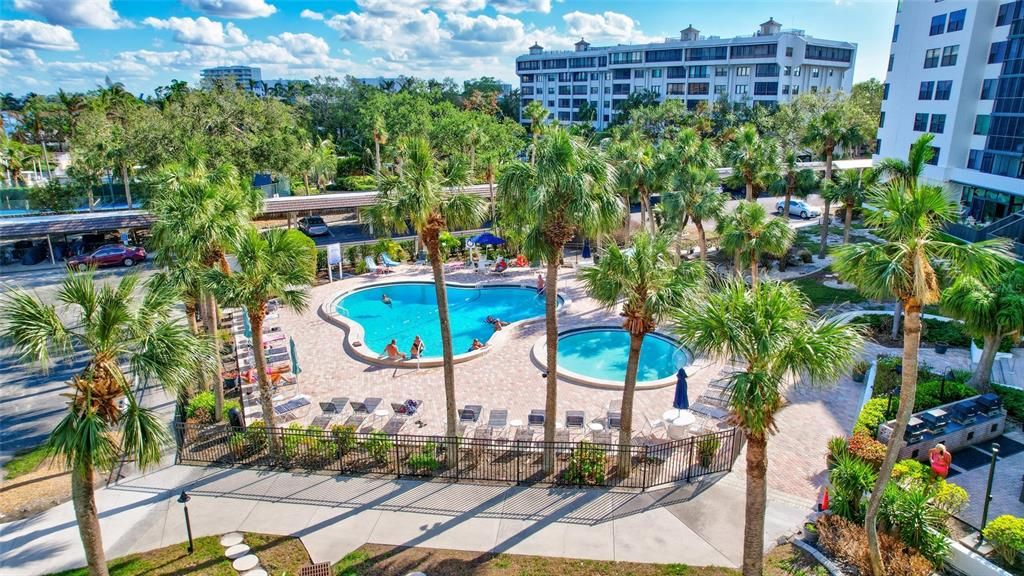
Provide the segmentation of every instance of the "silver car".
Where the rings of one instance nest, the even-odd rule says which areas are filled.
[[[821,211],[811,207],[802,200],[796,199],[790,201],[789,216],[798,216],[803,219],[817,218],[821,215]],[[785,200],[779,200],[776,205],[776,214],[783,215]]]
[[[308,216],[300,219],[298,223],[299,230],[310,236],[321,236],[329,234],[329,230],[323,219],[318,216]]]

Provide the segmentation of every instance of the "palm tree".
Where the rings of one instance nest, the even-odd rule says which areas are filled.
[[[616,165],[619,185],[627,197],[635,193],[640,201],[641,229],[649,227],[652,234],[655,230],[652,213],[650,209],[650,194],[657,186],[659,178],[658,160],[654,146],[639,131],[629,131],[623,138],[612,142],[608,150],[608,156]],[[627,218],[631,217],[627,205]],[[629,224],[627,219],[627,233]]]
[[[784,218],[788,218],[791,200],[794,195],[803,198],[810,194],[818,186],[818,180],[813,171],[809,169],[799,169],[797,154],[791,150],[783,153],[780,165],[781,176],[771,184],[768,189],[771,194],[775,195],[784,194],[784,201],[782,214]]]
[[[766,254],[778,257],[784,256],[795,239],[795,233],[782,218],[770,217],[762,204],[744,202],[738,206],[733,214],[720,220],[721,226],[719,230],[720,242],[723,250],[734,254],[737,264],[742,263],[750,266],[752,287],[758,286],[758,270],[761,257]],[[737,273],[742,276],[738,265]]]
[[[386,144],[388,140],[388,135],[383,117],[379,115],[375,115],[372,121],[372,138],[374,142],[374,148],[375,170],[377,177],[381,178],[381,146]]]
[[[706,235],[703,222],[711,220],[717,221],[722,216],[727,198],[718,188],[718,174],[716,168],[719,161],[719,155],[709,139],[703,139],[695,129],[686,127],[677,135],[671,156],[675,164],[670,175],[673,189],[664,191],[661,196],[662,209],[668,221],[673,222],[679,233],[683,233],[687,224],[692,220],[697,231],[701,260],[706,261],[707,257]]]
[[[172,319],[179,296],[169,283],[149,283],[139,296],[139,276],[127,275],[116,284],[95,284],[92,272],[68,274],[56,295],[60,308],[18,289],[6,295],[0,307],[0,335],[11,344],[25,364],[35,362],[46,372],[52,355],[63,358],[82,353],[88,359],[83,370],[71,378],[66,414],[51,432],[45,448],[71,469],[72,497],[79,532],[91,576],[108,575],[94,492],[95,471],[109,469],[121,458],[131,458],[143,469],[159,461],[162,448],[170,441],[164,424],[153,410],[137,404],[135,389],[155,383],[175,391],[186,388],[200,367],[209,365],[213,352],[208,342],[196,338],[185,326]],[[125,409],[118,403],[124,398]]]
[[[806,376],[811,382],[833,382],[851,365],[861,341],[860,335],[855,327],[832,319],[815,319],[808,299],[792,284],[769,281],[749,290],[743,281],[735,279],[716,291],[696,293],[686,298],[674,317],[676,334],[693,352],[722,360],[743,359],[744,368],[729,375],[733,388],[729,403],[731,418],[746,435],[746,500],[742,571],[745,576],[761,575],[763,568],[763,547],[766,501],[767,439],[775,431],[777,413],[784,403],[783,392],[788,380]]]
[[[990,387],[992,369],[996,354],[1004,337],[1009,336],[1017,337],[1024,329],[1024,269],[1015,266],[1014,269],[1000,276],[996,284],[986,284],[972,277],[960,277],[941,294],[940,304],[942,309],[948,316],[961,320],[972,336],[982,338],[984,342],[981,358],[969,384],[977,389],[984,390]]]
[[[820,152],[825,159],[824,182],[832,181],[833,164],[835,149],[840,146],[847,147],[856,142],[859,137],[856,127],[849,119],[846,101],[842,100],[836,100],[825,111],[811,119],[808,124],[804,139],[805,144],[814,148]],[[819,253],[819,258],[826,257],[828,230],[831,218],[830,209],[830,199],[825,197],[822,218]]]
[[[256,373],[264,424],[271,432],[273,451],[277,450],[273,401],[273,395],[268,377],[263,339],[263,329],[269,301],[275,298],[286,308],[301,312],[308,307],[308,289],[314,278],[315,267],[307,264],[315,261],[316,255],[303,234],[295,229],[273,229],[261,234],[254,226],[248,226],[232,250],[238,263],[237,270],[231,274],[217,268],[207,269],[202,281],[221,301],[230,306],[244,307],[250,321]]]
[[[408,140],[405,148],[402,173],[384,184],[374,205],[364,210],[365,217],[375,230],[382,234],[394,231],[406,231],[409,224],[426,247],[433,273],[442,343],[447,420],[446,433],[450,438],[457,435],[457,415],[455,401],[455,381],[450,319],[440,239],[441,233],[451,229],[460,229],[478,225],[486,216],[486,207],[479,197],[459,192],[446,192],[440,169],[426,138],[416,137]]]
[[[915,403],[922,307],[940,301],[939,277],[936,269],[940,264],[950,277],[973,276],[983,283],[994,282],[1007,258],[1002,240],[995,240],[961,245],[947,240],[942,232],[945,224],[954,221],[958,212],[958,205],[947,198],[941,187],[926,185],[910,187],[904,179],[894,179],[883,188],[868,192],[867,200],[875,208],[866,214],[865,221],[885,241],[879,244],[864,243],[843,245],[836,250],[833,266],[842,280],[853,284],[868,297],[880,299],[892,296],[901,302],[904,313],[902,373],[899,409],[882,466],[868,505],[866,523],[872,569],[877,576],[883,574],[882,560],[879,552],[876,521],[883,492],[890,478]]]
[[[40,146],[44,165],[48,178],[51,177],[50,164],[48,157],[45,138],[45,124],[48,122],[46,117],[50,114],[52,107],[45,97],[37,94],[31,96],[27,99],[23,108],[22,117],[22,122],[30,129],[34,139],[34,143]]]
[[[333,142],[328,138],[319,141],[318,145],[309,147],[306,152],[306,170],[303,175],[307,195],[309,192],[309,178],[312,177],[317,187],[318,192],[322,193],[337,169],[337,157]]]
[[[618,473],[620,478],[629,477],[631,469],[631,457],[633,404],[641,349],[645,335],[655,331],[658,325],[666,319],[671,311],[680,305],[684,289],[694,286],[704,279],[706,267],[704,263],[685,261],[673,266],[669,249],[670,237],[663,235],[653,236],[646,232],[641,232],[632,238],[631,251],[622,251],[613,243],[597,265],[585,269],[579,274],[587,294],[608,309],[614,311],[622,300],[623,327],[631,336],[622,398],[619,443]]]
[[[733,169],[736,180],[743,183],[746,190],[746,200],[752,202],[756,199],[755,191],[765,188],[775,179],[774,175],[777,171],[777,155],[776,146],[770,140],[761,139],[754,124],[746,124],[739,131],[732,140],[725,145],[724,156],[727,162]]]
[[[866,168],[859,170],[846,170],[839,172],[836,180],[825,180],[822,187],[822,196],[829,202],[842,204],[844,208],[844,226],[843,243],[848,245],[853,211],[863,200],[867,191],[877,185],[878,174],[874,169]]]
[[[557,340],[558,328],[556,315],[558,272],[565,244],[576,235],[592,238],[611,231],[620,223],[622,204],[615,190],[616,172],[600,151],[569,135],[564,129],[557,128],[548,132],[536,150],[535,162],[528,164],[519,162],[509,165],[499,177],[501,212],[512,226],[519,226],[527,230],[525,245],[527,253],[545,261],[547,267],[545,284],[546,306],[546,355],[547,373],[545,441],[553,443],[557,405]],[[553,465],[553,449],[544,454],[544,469],[549,472]]]
[[[523,115],[529,118],[531,123],[532,146],[531,151],[531,163],[535,163],[539,136],[543,128],[543,124],[549,115],[549,111],[544,107],[542,102],[538,100],[533,100],[524,107],[523,111]]]
[[[217,267],[227,274],[228,268],[224,253],[240,239],[250,220],[259,210],[262,198],[258,189],[241,185],[236,170],[228,164],[220,165],[211,170],[205,166],[203,157],[187,146],[185,161],[165,167],[155,178],[157,193],[152,196],[150,210],[156,219],[151,229],[152,235],[151,243],[156,249],[155,262],[172,270],[180,269],[175,274],[196,275],[208,268]],[[214,343],[215,349],[220,350],[217,299],[211,291],[204,289],[201,293],[204,324]],[[218,354],[216,368],[213,375],[213,387],[215,394],[215,418],[218,422],[223,416],[223,371]],[[193,279],[190,284],[199,286]]]

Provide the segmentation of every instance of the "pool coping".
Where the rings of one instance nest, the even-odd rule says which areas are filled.
[[[361,324],[336,312],[337,304],[342,298],[355,292],[384,285],[409,284],[431,284],[435,282],[431,280],[400,280],[381,282],[372,281],[362,285],[337,291],[324,301],[318,309],[318,315],[328,322],[341,328],[345,334],[343,344],[345,351],[358,360],[373,365],[400,368],[440,367],[444,365],[443,356],[433,356],[420,359],[392,360],[382,357],[382,353],[377,353],[364,345],[365,330]],[[511,329],[545,320],[546,315],[540,315],[513,322],[500,331],[496,331],[487,339],[485,348],[453,355],[453,364],[463,363],[485,355],[491,350],[504,344],[510,336]],[[497,288],[504,287],[534,289],[526,283],[515,284],[506,282],[492,283],[481,282],[475,283],[454,282],[446,281],[444,285],[459,288]],[[562,300],[561,305],[556,308],[556,315],[564,315],[572,303],[571,299],[563,293],[557,293]]]
[[[624,382],[596,378],[580,374],[564,368],[559,365],[556,370],[557,377],[574,384],[601,389],[620,390],[624,389]],[[546,336],[541,336],[531,348],[531,359],[535,365],[545,372],[547,371],[546,355]],[[676,375],[650,381],[637,382],[635,390],[653,390],[675,385],[677,380]],[[591,325],[573,328],[559,332],[558,337],[584,331],[607,329],[623,330],[621,325]],[[679,341],[667,334],[655,331],[650,333],[675,342]],[[687,350],[691,360],[687,366],[692,366],[694,361],[693,353]],[[686,371],[689,376],[690,371]]]

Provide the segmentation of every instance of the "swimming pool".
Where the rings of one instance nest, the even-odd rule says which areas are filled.
[[[572,372],[566,376],[581,376],[604,383],[624,383],[629,350],[629,334],[621,328],[609,327],[595,327],[566,331],[559,335],[558,360],[558,373]],[[687,350],[679,346],[672,338],[655,333],[646,335],[641,348],[637,379],[638,383],[650,382],[674,378],[678,369],[689,363],[691,359]]]
[[[438,358],[442,356],[440,328],[434,282],[402,282],[376,285],[346,294],[334,305],[336,313],[361,325],[364,331],[363,346],[377,354],[382,353],[391,339],[396,339],[399,349],[407,355],[415,336],[419,335],[425,344],[424,358]],[[537,295],[534,289],[505,285],[472,287],[448,284],[447,290],[453,349],[455,356],[468,352],[475,337],[486,343],[494,333],[493,327],[485,321],[489,315],[509,323],[544,316],[544,297]],[[384,293],[392,300],[390,306],[383,302]]]

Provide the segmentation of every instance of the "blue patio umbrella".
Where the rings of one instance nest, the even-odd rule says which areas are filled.
[[[289,336],[289,343],[291,359],[291,363],[292,373],[296,375],[301,374],[301,368],[299,367],[295,345],[293,339]]]
[[[484,246],[488,245],[495,246],[505,244],[505,240],[488,232],[484,232],[473,237],[469,240],[476,246]]]
[[[680,410],[685,410],[689,408],[689,403],[687,391],[687,377],[684,369],[680,368],[677,373],[677,381],[675,389],[675,393],[673,403],[673,408]]]
[[[252,330],[250,322],[249,315],[247,309],[243,309],[242,317],[243,321],[243,332],[246,338],[252,338]]]

